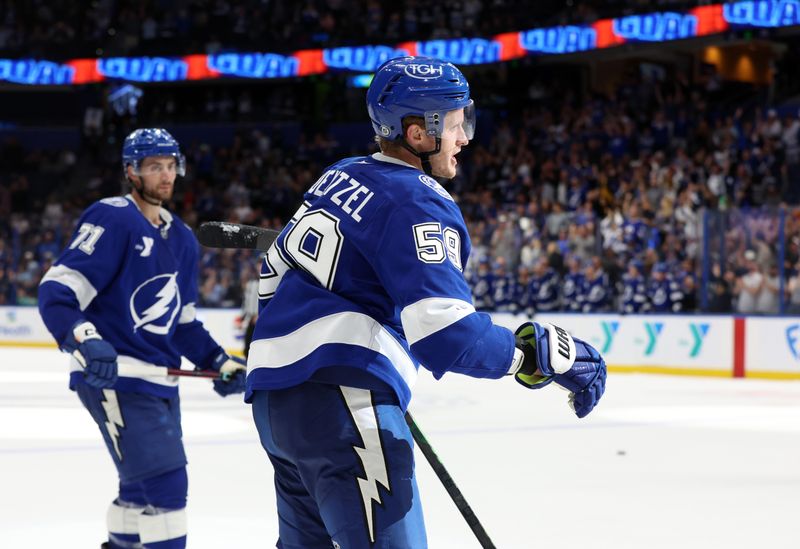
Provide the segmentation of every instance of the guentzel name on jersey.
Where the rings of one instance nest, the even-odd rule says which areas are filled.
[[[362,218],[360,214],[364,207],[375,194],[353,177],[341,170],[332,169],[325,172],[307,192],[316,196],[329,196],[330,200],[357,222],[361,222]]]

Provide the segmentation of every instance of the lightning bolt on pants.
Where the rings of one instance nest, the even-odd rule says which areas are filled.
[[[283,549],[330,549],[337,546],[343,549],[419,549],[427,547],[423,516],[414,471],[413,439],[392,390],[368,390],[311,382],[286,389],[254,392],[252,411],[261,441],[274,468],[279,524],[279,547]]]
[[[110,506],[107,521],[109,525],[109,538],[112,547],[141,543],[143,547],[183,548],[186,544],[185,512],[187,489],[185,466],[186,458],[182,442],[179,397],[163,398],[145,394],[116,391],[112,389],[97,389],[80,382],[75,388],[82,403],[90,413],[102,434],[119,476],[118,494]]]

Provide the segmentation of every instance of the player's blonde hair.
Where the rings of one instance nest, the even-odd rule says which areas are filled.
[[[392,140],[376,135],[375,137],[375,141],[379,146],[382,153],[390,153],[404,148],[400,141],[400,137],[396,140]],[[403,128],[403,136],[405,136],[408,129],[412,125],[416,124],[424,129],[425,127],[425,119],[420,116],[408,116],[403,118],[402,122]]]

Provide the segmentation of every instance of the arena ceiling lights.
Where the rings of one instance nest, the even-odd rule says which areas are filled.
[[[596,50],[634,43],[658,43],[718,34],[733,30],[781,28],[800,25],[800,0],[752,0],[733,3],[703,6],[684,12],[657,12],[600,20],[585,25],[566,25],[499,34],[491,38],[465,38],[401,43],[396,45],[371,45],[297,51],[290,55],[261,52],[187,55],[182,57],[121,57],[72,60],[65,62],[31,59],[0,59],[0,81],[30,85],[75,85],[107,81],[128,82],[166,82],[193,81],[222,78],[261,79],[300,77],[335,71],[372,72],[387,59],[408,55],[423,55],[447,60],[459,65],[473,65],[506,61],[532,55],[554,55]]]

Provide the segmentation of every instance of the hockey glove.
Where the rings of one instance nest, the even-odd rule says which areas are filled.
[[[86,383],[95,388],[107,388],[113,386],[118,376],[117,353],[111,344],[101,338],[93,324],[87,321],[78,321],[68,335],[61,348],[63,351],[71,353],[84,370],[85,379]]]
[[[222,351],[215,359],[212,364],[212,369],[220,373],[222,377],[213,380],[214,389],[219,395],[224,397],[232,394],[241,393],[245,391],[246,371],[246,362],[238,357],[228,355]]]
[[[569,404],[579,418],[585,417],[595,406],[602,396],[605,388],[606,374],[606,365],[599,352],[590,345],[579,339],[571,337],[565,330],[547,323],[542,324],[526,322],[516,330],[516,346],[522,351],[524,356],[515,373],[515,379],[526,387],[536,389],[543,387],[553,382],[570,392]]]

